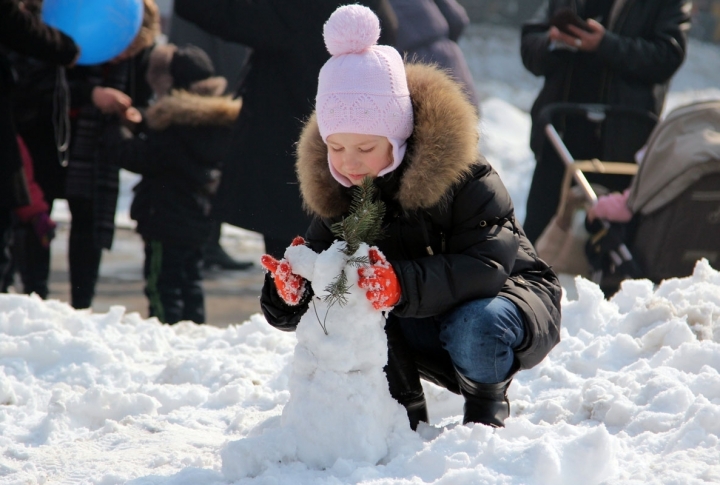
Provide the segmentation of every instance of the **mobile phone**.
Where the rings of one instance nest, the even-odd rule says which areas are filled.
[[[554,26],[564,33],[570,35],[574,35],[568,28],[569,25],[573,25],[587,32],[592,32],[592,30],[587,23],[587,22],[577,15],[572,9],[566,7],[560,9],[555,12],[550,21],[550,25]]]

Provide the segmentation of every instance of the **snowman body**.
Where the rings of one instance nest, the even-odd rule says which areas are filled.
[[[390,396],[387,379],[383,369],[387,362],[387,338],[384,330],[385,316],[373,307],[357,284],[358,276],[357,265],[347,262],[352,258],[367,257],[369,247],[364,243],[351,257],[342,253],[346,243],[337,240],[329,249],[317,255],[305,246],[289,247],[285,254],[295,273],[305,277],[312,285],[314,296],[296,331],[298,342],[293,356],[292,371],[289,383],[290,398],[282,413],[282,427],[292,429],[297,439],[297,458],[312,467],[329,467],[339,458],[363,462],[376,463],[387,456],[392,444],[400,435],[410,432],[408,421],[404,408]],[[327,288],[344,270],[349,288],[345,302],[331,304],[326,300]]]

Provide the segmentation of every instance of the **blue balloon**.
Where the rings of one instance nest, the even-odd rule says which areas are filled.
[[[72,38],[82,51],[76,64],[83,65],[100,64],[112,59],[123,52],[132,42],[140,30],[143,16],[143,0],[44,0],[42,11],[42,18],[45,23],[58,29]]]

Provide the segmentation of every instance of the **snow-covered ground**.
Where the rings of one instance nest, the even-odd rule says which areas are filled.
[[[656,289],[647,281],[628,281],[611,301],[604,300],[598,288],[587,280],[577,279],[571,297],[563,300],[563,340],[540,365],[517,376],[510,389],[512,415],[504,429],[460,425],[462,398],[427,384],[431,423],[414,433],[398,433],[378,463],[353,460],[355,446],[373,457],[382,446],[374,442],[357,443],[346,439],[346,449],[313,450],[316,461],[333,463],[320,470],[298,459],[303,453],[286,453],[288,441],[276,432],[285,403],[289,403],[296,335],[276,331],[258,315],[225,329],[183,323],[170,328],[115,307],[105,314],[76,311],[63,303],[16,295],[0,295],[0,484],[88,483],[101,485],[130,484],[401,484],[687,484],[720,483],[720,273],[702,261],[691,277],[666,281]],[[518,32],[494,26],[474,26],[462,43],[483,99],[483,150],[501,174],[522,217],[533,161],[527,145],[529,126],[527,111],[541,83],[520,66]],[[674,81],[669,107],[695,99],[720,96],[720,48],[692,42],[687,62]],[[346,404],[338,396],[353,395],[349,387],[329,389],[326,404],[303,409],[314,429],[295,428],[294,446],[318,442],[317,436],[337,432],[322,418]],[[126,218],[128,198],[124,198],[117,217]],[[239,466],[251,455],[254,467]],[[133,180],[125,176],[124,194]]]

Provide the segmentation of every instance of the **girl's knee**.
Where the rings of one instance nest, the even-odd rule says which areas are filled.
[[[510,301],[502,297],[497,297],[473,301],[458,308],[447,317],[441,327],[441,339],[446,349],[452,354],[462,355],[475,354],[479,352],[496,352],[500,349],[512,350],[520,345],[524,337],[524,325],[522,316],[518,308]]]

